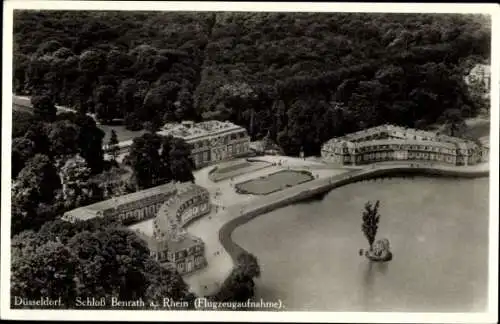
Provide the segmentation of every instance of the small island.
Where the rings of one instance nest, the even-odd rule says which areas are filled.
[[[378,210],[380,203],[381,202],[377,200],[373,206],[371,202],[367,202],[365,205],[365,210],[363,213],[363,219],[362,230],[369,243],[369,250],[365,251],[364,255],[371,261],[380,262],[386,262],[392,260],[393,256],[390,250],[390,244],[388,239],[386,238],[375,241],[375,239],[378,229],[378,225],[380,217]],[[363,251],[362,249],[360,254],[362,255]]]

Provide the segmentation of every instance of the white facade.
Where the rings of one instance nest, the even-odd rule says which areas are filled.
[[[467,140],[449,136],[440,135],[430,132],[389,125],[382,125],[346,135],[346,136],[329,140],[323,145],[321,154],[324,161],[338,164],[357,165],[385,161],[428,161],[459,165],[470,165],[479,163],[487,160],[486,148]]]
[[[237,157],[244,156],[248,154],[250,150],[250,138],[247,133],[246,129],[232,123],[212,120],[198,123],[189,122],[165,124],[161,130],[156,134],[165,136],[169,135],[177,138],[181,138],[191,145],[191,157],[196,168],[198,168]],[[118,147],[119,154],[124,154],[128,152],[133,142],[133,140],[119,142]],[[109,146],[106,146],[102,149],[109,152]]]
[[[169,135],[174,137],[181,138],[191,145],[191,156],[196,168],[199,168],[210,164],[227,160],[232,158],[247,155],[250,149],[250,139],[245,128],[229,122],[224,122],[212,120],[198,123],[188,122],[184,122],[180,124],[166,124],[158,134],[164,136]]]

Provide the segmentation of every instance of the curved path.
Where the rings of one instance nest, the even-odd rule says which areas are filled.
[[[485,177],[489,176],[489,170],[480,168],[467,168],[440,166],[422,165],[415,163],[399,164],[401,165],[374,164],[370,165],[365,168],[321,179],[313,180],[293,187],[287,190],[271,194],[254,202],[251,207],[241,212],[240,216],[223,225],[219,232],[219,239],[223,247],[229,253],[234,263],[239,253],[246,251],[233,241],[231,237],[232,232],[239,226],[258,216],[299,201],[307,199],[345,185],[356,182],[386,176],[407,174],[454,177],[464,177],[468,178]]]
[[[317,179],[264,196],[237,194],[232,183],[227,180],[216,184],[208,179],[208,173],[211,168],[205,168],[195,172],[196,183],[207,188],[211,193],[220,190],[223,194],[213,202],[226,207],[224,209],[197,220],[187,228],[188,232],[202,239],[206,246],[207,267],[184,277],[186,281],[194,292],[199,295],[208,295],[217,291],[234,266],[234,259],[243,249],[231,240],[231,235],[234,229],[256,217],[273,210],[317,195],[338,187],[354,182],[402,172],[411,173],[460,177],[475,177],[488,176],[489,172],[487,164],[463,167],[433,165],[424,163],[383,163],[345,168],[341,168],[323,163],[288,157],[264,156],[264,160],[273,162],[284,161],[282,166],[274,166],[258,171],[236,177],[234,183],[242,182],[251,179],[285,169],[296,170],[308,170],[316,175]],[[411,167],[410,164],[417,165],[420,167]]]

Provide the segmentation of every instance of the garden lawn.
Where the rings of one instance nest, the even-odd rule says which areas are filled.
[[[282,170],[263,177],[250,180],[236,184],[235,187],[238,193],[245,194],[265,195],[309,181],[314,179],[310,172],[306,171]]]

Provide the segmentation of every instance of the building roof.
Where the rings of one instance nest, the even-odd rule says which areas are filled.
[[[84,221],[87,220],[97,217],[97,211],[95,210],[91,210],[84,207],[79,207],[81,208],[74,209],[65,213],[64,212],[63,219],[71,220],[68,218],[73,217],[76,219]]]
[[[165,202],[162,205],[159,209],[156,218],[159,232],[163,233],[168,236],[174,236],[179,233],[171,233],[171,231],[182,231],[181,227],[185,224],[181,224],[177,218],[177,214],[181,206],[188,200],[196,196],[201,196],[208,200],[209,196],[208,190],[200,186],[194,185],[187,190],[180,191]]]
[[[213,120],[196,123],[191,122],[175,123],[168,123],[163,126],[161,130],[157,132],[158,135],[167,136],[169,135],[178,138],[184,139],[185,141],[189,141],[211,135],[220,134],[232,131],[240,130],[244,130],[244,128],[230,122],[225,122]],[[118,142],[118,148],[125,148],[130,147],[133,143],[133,139]],[[107,150],[108,145],[102,146]]]
[[[469,73],[469,75],[485,76],[489,76],[491,73],[491,69],[490,65],[482,64],[476,64],[471,70]]]
[[[113,198],[103,201],[74,209],[65,213],[65,215],[69,215],[74,216],[80,219],[87,219],[96,217],[96,212],[110,209],[128,203],[141,200],[148,197],[164,193],[172,193],[178,190],[185,190],[184,188],[194,185],[190,183],[175,183],[171,182],[166,184],[143,190],[133,193]]]
[[[187,233],[185,233],[181,239],[177,240],[173,240],[169,238],[161,239],[156,239],[153,237],[146,239],[146,240],[150,249],[155,252],[167,250],[170,251],[175,252],[189,248],[198,245],[203,244],[202,240],[198,238]]]
[[[373,145],[395,144],[426,145],[454,149],[458,146],[462,148],[474,148],[476,145],[472,142],[461,138],[438,134],[428,131],[406,128],[389,124],[382,125],[370,128],[353,133],[348,134],[342,137],[333,138],[324,143],[323,147],[325,149],[336,143],[343,143],[343,145],[350,147],[361,147]],[[388,133],[397,132],[403,134],[401,137],[369,140],[363,140],[363,138],[374,135],[386,132]],[[423,139],[414,139],[415,136],[422,138]]]
[[[244,128],[228,121],[224,122],[216,120],[211,120],[198,123],[187,122],[181,123],[168,123],[163,126],[162,130],[157,133],[163,135],[169,135],[186,140],[192,140],[201,137],[223,133],[236,130],[244,130]]]

